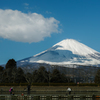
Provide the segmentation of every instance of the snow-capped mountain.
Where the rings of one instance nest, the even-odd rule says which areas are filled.
[[[21,65],[29,63],[33,64],[38,63],[44,63],[52,65],[63,65],[63,66],[76,64],[77,65],[90,65],[95,66],[93,65],[97,66],[95,65],[99,66],[100,64],[100,53],[83,44],[73,39],[67,39],[63,40],[60,42],[54,45],[50,48],[40,53],[28,58],[18,61],[18,64],[22,64]]]

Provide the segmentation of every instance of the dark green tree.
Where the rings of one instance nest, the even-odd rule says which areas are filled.
[[[3,80],[3,75],[4,67],[0,66],[0,82],[4,81]]]
[[[14,59],[9,59],[5,67],[5,69],[3,73],[3,82],[10,83],[14,83],[17,73],[17,69],[16,62]]]
[[[24,77],[28,84],[31,84],[33,80],[32,75],[31,73],[27,72],[28,73],[24,74]]]
[[[54,69],[51,75],[51,82],[56,83],[62,83],[67,82],[67,79],[65,75],[61,73],[60,72],[59,70],[55,69]]]
[[[5,69],[10,68],[15,68],[16,66],[16,61],[13,59],[9,59],[5,67],[7,68]]]
[[[37,83],[38,78],[37,74],[37,70],[33,71],[33,76],[32,76],[34,84],[36,81]]]
[[[99,69],[96,74],[95,77],[95,81],[94,79],[95,83],[100,83],[100,69]]]
[[[48,82],[48,77],[49,79],[48,72],[47,73],[46,68],[43,66],[42,65],[39,69],[34,71],[33,74],[33,80],[34,82],[43,83]]]
[[[17,83],[26,83],[26,80],[24,76],[25,73],[24,72],[22,69],[23,68],[18,67],[17,71],[16,82]]]
[[[0,71],[1,73],[4,69],[4,67],[0,66]]]

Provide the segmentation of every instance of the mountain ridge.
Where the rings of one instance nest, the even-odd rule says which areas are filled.
[[[85,65],[94,65],[92,66],[96,65],[94,66],[98,65],[96,66],[100,65],[100,53],[89,47],[85,45],[84,44],[77,41],[73,39],[66,39],[64,40],[63,40],[54,45],[50,48],[40,53],[33,56],[19,61],[19,63],[23,65],[23,64],[28,63],[44,63],[52,65],[64,65],[64,66],[68,64],[72,64]]]

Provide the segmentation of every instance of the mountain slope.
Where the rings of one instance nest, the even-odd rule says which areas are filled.
[[[71,39],[66,39],[52,46],[51,48],[44,51],[38,54],[28,58],[24,59],[18,62],[22,63],[20,64],[31,63],[45,63],[55,65],[64,65],[71,64],[86,65],[99,65],[100,63],[100,53],[96,51],[81,43],[75,40]]]

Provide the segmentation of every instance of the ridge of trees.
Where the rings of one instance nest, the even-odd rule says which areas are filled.
[[[45,67],[43,66],[40,67],[36,70],[35,70],[31,73],[27,71],[25,72],[21,67],[17,67],[16,62],[14,59],[9,59],[5,66],[5,68],[1,66],[0,67],[0,83],[67,83],[72,82],[69,76],[68,78],[65,73],[61,73],[58,69],[54,69],[51,71],[47,71]],[[100,69],[98,69],[94,77],[95,77],[94,82],[96,83],[100,83]]]
[[[42,66],[37,70],[36,70],[31,73],[27,72],[26,74],[21,67],[18,67],[17,69],[16,61],[13,59],[9,59],[6,65],[5,64],[5,68],[1,66],[0,67],[0,83],[31,83],[29,84],[34,83],[64,83],[69,82],[69,81],[65,74],[61,73],[59,70],[55,69],[51,72],[46,70],[47,69],[43,66]]]

